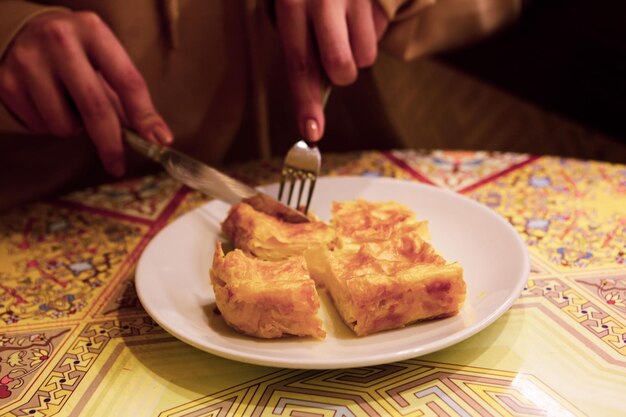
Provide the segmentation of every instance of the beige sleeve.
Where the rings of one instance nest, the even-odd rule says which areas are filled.
[[[15,36],[29,20],[38,15],[52,11],[67,10],[62,8],[43,6],[38,4],[25,1],[15,0],[0,0],[0,62],[6,50]],[[0,101],[0,133],[23,133],[28,131],[12,115]]]
[[[381,42],[381,48],[391,54],[404,60],[408,60],[456,48],[479,40],[514,22],[521,13],[522,0],[377,0],[389,19],[390,24]]]

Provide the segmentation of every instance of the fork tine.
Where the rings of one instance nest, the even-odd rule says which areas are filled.
[[[285,184],[287,177],[287,169],[285,168],[284,167],[281,173],[281,179],[279,189],[278,198],[279,202],[282,198],[283,193]]]
[[[295,186],[296,180],[297,178],[292,172],[291,181],[291,182],[288,196],[287,201],[288,206],[291,202],[292,197]]]
[[[296,182],[300,182],[295,208],[302,211],[306,214],[308,212],[312,199],[316,179],[320,171],[321,157],[318,148],[309,146],[304,140],[300,140],[290,148],[283,162],[283,166],[281,172],[281,180],[278,192],[278,199],[284,202],[285,186],[286,181],[290,181],[288,196],[285,204],[293,206],[294,192],[296,186]],[[301,205],[304,199],[306,199],[306,205]],[[305,197],[305,189],[307,190]]]
[[[301,200],[302,200],[302,197],[305,186],[307,176],[306,175],[301,178],[299,190],[298,195],[297,202],[295,206],[296,209],[299,209]]]
[[[311,178],[310,186],[309,187],[306,205],[304,210],[304,214],[307,214],[309,209],[313,194],[314,189],[315,187],[317,176],[315,175],[314,174]]]

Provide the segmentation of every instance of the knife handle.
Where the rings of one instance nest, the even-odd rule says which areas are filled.
[[[161,156],[165,150],[164,146],[150,142],[143,138],[135,132],[125,128],[122,131],[127,143],[134,149],[138,152],[147,157],[157,162],[161,162]]]

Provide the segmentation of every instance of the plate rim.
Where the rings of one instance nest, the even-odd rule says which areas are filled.
[[[150,303],[144,292],[141,276],[145,276],[141,271],[145,270],[146,255],[158,241],[158,237],[184,218],[190,217],[209,206],[221,202],[213,199],[193,209],[174,220],[158,231],[150,240],[143,250],[136,265],[134,281],[136,293],[144,310],[155,322],[172,336],[191,346],[214,355],[239,362],[272,367],[299,369],[336,369],[379,365],[418,357],[447,348],[471,337],[488,327],[509,310],[521,294],[530,274],[530,260],[528,248],[515,228],[497,212],[465,195],[446,188],[401,178],[340,175],[319,177],[317,181],[348,181],[353,180],[367,182],[403,182],[412,187],[427,189],[436,193],[444,193],[460,199],[487,213],[509,231],[520,251],[523,268],[527,273],[522,273],[508,293],[504,302],[486,316],[473,325],[446,336],[433,346],[432,342],[412,348],[370,355],[361,359],[346,360],[333,357],[307,362],[296,359],[269,357],[262,354],[263,350],[254,353],[248,352],[236,354],[227,348],[221,348],[216,344],[211,344],[212,348],[192,340],[179,332],[147,307]],[[269,183],[256,188],[260,190],[276,187],[278,183]]]

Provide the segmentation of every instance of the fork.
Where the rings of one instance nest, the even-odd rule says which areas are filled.
[[[306,203],[302,210],[304,214],[308,213],[316,181],[319,175],[321,166],[321,155],[319,150],[315,144],[310,145],[304,140],[299,140],[289,149],[285,157],[281,171],[281,178],[278,195],[278,200],[281,201],[285,190],[285,183],[290,182],[286,204],[290,206],[297,180],[301,181],[295,206],[296,209],[300,209],[302,198],[306,185],[307,179],[309,182]],[[330,93],[330,83],[324,76],[321,83],[322,101],[322,106],[325,107]]]

